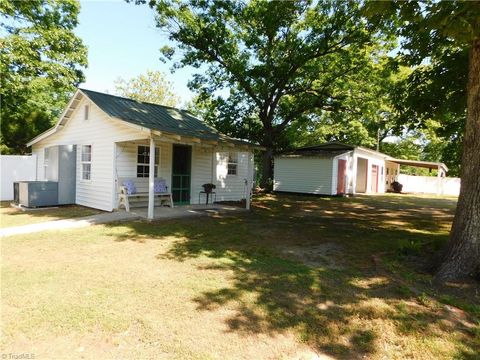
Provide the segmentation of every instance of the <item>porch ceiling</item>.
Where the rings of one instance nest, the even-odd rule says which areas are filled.
[[[431,169],[436,169],[440,168],[444,171],[447,172],[448,170],[447,166],[443,163],[435,162],[431,162],[415,160],[410,160],[398,159],[390,158],[386,160],[388,161],[402,165],[406,165],[410,166],[426,168]]]
[[[144,138],[134,139],[117,142],[118,143],[129,143],[144,144],[148,145],[151,137],[155,140],[156,143],[161,143],[161,142],[178,144],[193,145],[199,145],[203,147],[214,147],[235,148],[233,147],[241,148],[246,150],[254,148],[258,148],[251,145],[243,142],[237,143],[229,141],[215,140],[207,140],[199,138],[168,133],[156,131],[151,131],[151,135]]]

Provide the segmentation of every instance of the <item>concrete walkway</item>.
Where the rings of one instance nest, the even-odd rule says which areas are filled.
[[[34,224],[5,228],[0,230],[0,237],[4,237],[22,234],[34,233],[49,230],[57,230],[86,227],[91,225],[107,223],[118,221],[139,219],[141,216],[123,211],[118,212],[104,213],[90,216],[70,219],[50,221]]]
[[[128,212],[122,210],[109,213],[105,213],[84,217],[69,219],[50,221],[34,224],[0,229],[0,237],[4,237],[25,234],[34,233],[43,231],[69,229],[86,227],[91,225],[108,223],[119,221],[125,221],[147,218],[147,208],[138,208]],[[220,214],[229,214],[247,211],[243,208],[224,205],[188,205],[172,208],[155,208],[155,219],[171,219],[196,216],[210,216]]]

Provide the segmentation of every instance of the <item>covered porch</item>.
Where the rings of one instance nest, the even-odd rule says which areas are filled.
[[[148,137],[134,140],[115,142],[115,149],[114,164],[115,174],[114,193],[116,197],[113,202],[119,207],[118,196],[119,190],[126,180],[132,181],[143,195],[136,197],[139,201],[129,210],[149,219],[175,217],[180,217],[215,211],[229,211],[230,207],[211,203],[215,201],[238,201],[244,199],[246,208],[250,209],[251,191],[253,184],[253,147],[241,142],[212,140],[163,133],[156,131],[150,131]],[[160,181],[164,183],[173,200],[173,206],[159,198],[154,186]],[[207,203],[207,196],[202,185],[211,184],[215,185],[214,194],[209,194]]]
[[[417,193],[430,193],[438,195],[444,194],[445,189],[446,175],[448,168],[444,163],[415,160],[410,160],[389,158],[386,162],[387,172],[386,171],[387,179],[387,190],[390,190],[391,184],[395,181],[397,181],[403,185],[403,191]],[[429,169],[429,173],[436,169],[437,173],[436,176],[421,176],[401,174],[401,165]]]
[[[395,182],[399,182],[406,186],[404,191],[413,192],[422,192],[440,195],[451,187],[447,180],[446,175],[448,169],[445,164],[437,162],[432,162],[416,160],[406,160],[393,158],[369,149],[357,148],[349,160],[351,164],[344,166],[350,170],[345,171],[349,177],[349,185],[352,193],[364,193],[368,194],[383,193],[393,191],[392,184]],[[428,169],[436,171],[436,176],[417,176],[402,174],[401,171],[402,166],[409,166]],[[415,188],[421,183],[422,189]],[[424,178],[421,182],[419,178]],[[427,190],[423,189],[428,186]]]

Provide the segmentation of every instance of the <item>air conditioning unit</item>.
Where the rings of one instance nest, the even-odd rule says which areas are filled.
[[[14,201],[20,205],[27,207],[34,207],[53,206],[58,205],[58,183],[49,181],[20,181],[14,183]]]
[[[76,145],[60,145],[51,147],[44,149],[44,176],[46,181],[19,181],[14,183],[14,202],[25,207],[33,207],[52,206],[68,204],[74,204],[76,195]]]

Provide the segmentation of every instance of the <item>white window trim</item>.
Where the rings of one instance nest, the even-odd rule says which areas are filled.
[[[148,173],[146,176],[140,177],[138,175],[138,166],[145,166],[149,168],[149,161],[145,163],[140,163],[138,162],[139,148],[141,147],[145,147],[148,151],[150,150],[149,145],[137,145],[136,154],[136,162],[135,173],[136,178],[149,178]],[[155,151],[156,155],[155,160],[155,170],[154,168],[156,178],[159,177],[159,173],[160,169],[159,167],[160,159],[160,147],[155,147]]]
[[[93,146],[90,144],[84,144],[82,145],[81,146],[80,158],[81,164],[81,181],[84,182],[91,182],[92,180],[92,160]],[[85,146],[90,146],[90,161],[87,161],[83,160],[83,156],[84,152],[83,150]],[[90,179],[85,179],[84,176],[84,166],[82,165],[90,165],[89,178]]]
[[[234,177],[238,176],[238,167],[239,159],[238,152],[228,152],[227,155],[227,176],[232,177]],[[230,164],[235,165],[235,174],[229,174],[229,165],[232,165]],[[230,162],[230,154],[236,160],[234,161]]]
[[[49,156],[49,152],[48,148],[44,148],[43,168],[43,179],[46,179],[46,175],[48,170],[49,164],[49,159],[48,161]],[[48,157],[47,155],[48,153]]]

